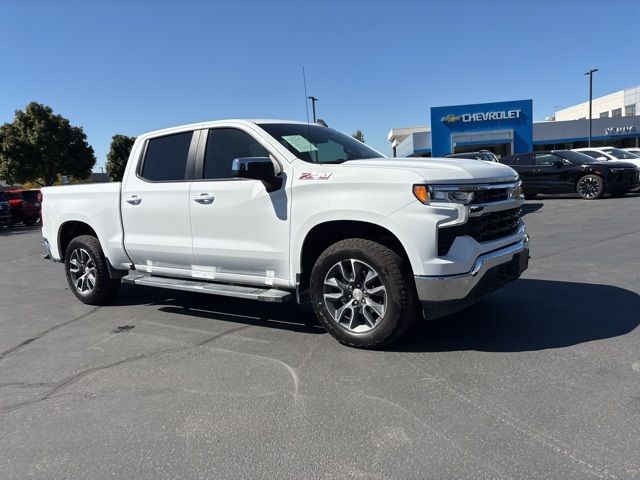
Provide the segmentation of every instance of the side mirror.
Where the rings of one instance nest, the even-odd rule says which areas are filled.
[[[599,156],[601,157],[597,157],[596,160],[601,161],[608,161],[608,158],[603,156]]]
[[[258,180],[263,182],[268,192],[274,191],[280,188],[282,184],[282,179],[276,171],[273,161],[268,157],[245,157],[233,159],[232,170],[233,177]]]
[[[556,166],[556,168],[562,168],[564,165],[565,164],[561,161],[556,161],[552,164]]]

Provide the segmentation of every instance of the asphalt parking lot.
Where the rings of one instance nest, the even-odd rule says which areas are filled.
[[[528,200],[524,211],[532,241],[532,261],[523,278],[459,314],[416,326],[406,338],[383,351],[362,351],[341,346],[308,315],[292,308],[124,285],[114,305],[96,308],[80,304],[68,290],[62,266],[41,260],[39,228],[0,229],[0,479],[47,478],[187,478],[263,478],[616,479],[640,479],[640,198],[638,194],[589,202],[569,197]]]

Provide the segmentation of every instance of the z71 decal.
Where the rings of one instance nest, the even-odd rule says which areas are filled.
[[[330,178],[331,174],[332,173],[326,172],[304,172],[299,175],[299,180],[326,180]]]

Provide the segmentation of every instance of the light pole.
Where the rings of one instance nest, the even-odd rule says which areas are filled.
[[[316,118],[316,109],[315,104],[318,100],[319,99],[313,96],[306,97],[312,101],[313,122],[316,123],[317,119]]]
[[[588,147],[591,147],[592,131],[592,79],[593,73],[598,71],[597,67],[596,69],[591,69],[584,74],[589,76],[589,130],[588,143]]]

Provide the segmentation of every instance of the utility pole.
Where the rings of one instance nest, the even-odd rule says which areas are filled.
[[[312,109],[313,117],[313,121],[315,124],[317,120],[316,115],[316,109],[315,104],[318,100],[319,99],[313,96],[306,97],[312,101]]]
[[[598,71],[597,67],[596,69],[591,69],[584,74],[589,76],[589,130],[588,143],[588,147],[591,147],[592,133],[592,87],[593,83],[592,81],[593,73]]]

